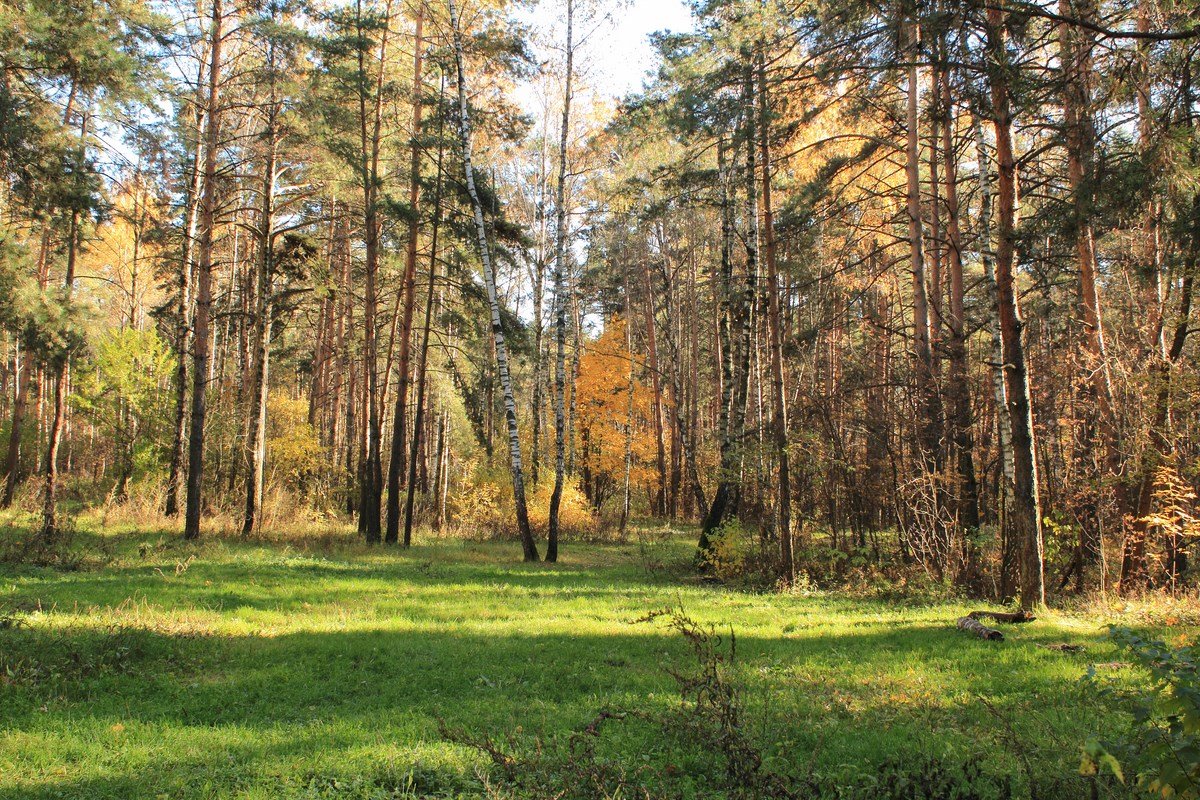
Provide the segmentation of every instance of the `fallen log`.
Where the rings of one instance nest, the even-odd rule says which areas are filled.
[[[1002,633],[998,630],[985,626],[972,616],[965,616],[958,619],[957,623],[957,627],[962,630],[972,633],[982,639],[989,640],[1003,641],[1004,637]]]
[[[1022,623],[1034,621],[1037,617],[1024,610],[1017,611],[1012,613],[1008,612],[994,612],[981,610],[972,612],[967,616],[974,620],[989,619],[995,622],[1004,623]]]

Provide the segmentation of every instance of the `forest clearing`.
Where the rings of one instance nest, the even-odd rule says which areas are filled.
[[[401,798],[983,800],[1200,799],[1200,310],[1200,4],[1181,0],[0,0],[0,798]]]
[[[672,670],[698,675],[698,659],[666,619],[639,622],[650,610],[674,608],[736,643],[736,659],[721,668],[739,689],[745,735],[761,753],[763,768],[812,780],[820,797],[996,797],[1009,779],[1015,795],[1049,798],[1085,797],[1090,787],[1078,771],[1083,742],[1098,732],[1119,730],[1121,711],[1080,679],[1093,664],[1121,687],[1137,687],[1145,680],[1107,638],[1104,623],[1119,620],[1161,630],[1179,609],[1116,606],[1087,613],[1057,612],[1022,626],[1001,644],[960,633],[952,622],[970,607],[960,602],[816,591],[783,595],[721,588],[690,579],[691,535],[640,529],[628,544],[575,545],[558,565],[520,564],[507,544],[442,539],[395,554],[352,544],[352,536],[288,544],[221,540],[196,548],[164,535],[129,533],[85,543],[90,558],[105,558],[105,567],[74,570],[0,567],[0,668],[0,798],[370,798],[558,796],[497,778],[489,795],[475,773],[494,768],[487,755],[446,737],[438,726],[493,740],[524,758],[542,746],[545,760],[566,762],[567,740],[603,712],[638,711],[648,718],[609,722],[597,744],[598,756],[659,797],[742,797],[726,783],[723,756],[711,730],[691,729]],[[950,776],[918,795],[883,785],[901,776],[918,783],[940,764]],[[591,798],[582,768],[555,763],[564,786]],[[971,781],[959,776],[974,764],[983,774]],[[1049,649],[1060,644],[1082,645],[1079,653]],[[1102,797],[1120,786],[1108,780]]]

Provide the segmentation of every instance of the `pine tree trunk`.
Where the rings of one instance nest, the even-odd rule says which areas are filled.
[[[643,259],[642,266],[642,274],[646,296],[644,313],[645,317],[647,356],[653,395],[653,406],[652,413],[655,432],[657,487],[653,502],[654,513],[661,518],[666,512],[667,468],[664,435],[664,415],[662,391],[662,375],[658,357],[656,315],[653,287],[648,263]]]
[[[1183,254],[1183,273],[1179,288],[1178,306],[1174,330],[1165,357],[1154,364],[1155,401],[1150,430],[1151,449],[1143,461],[1138,478],[1135,509],[1125,535],[1119,589],[1127,594],[1146,587],[1151,582],[1147,564],[1147,540],[1150,525],[1147,518],[1153,507],[1156,470],[1172,453],[1173,445],[1168,432],[1172,408],[1172,376],[1180,361],[1191,327],[1191,319],[1197,272],[1200,267],[1200,193],[1194,197],[1191,205],[1187,247]],[[1171,578],[1177,577],[1177,554],[1169,551],[1166,568]]]
[[[1030,388],[1015,281],[1015,257],[1017,209],[1017,168],[1012,139],[1012,117],[1006,73],[1007,55],[1004,41],[1003,10],[989,9],[987,13],[987,47],[991,68],[989,76],[998,168],[998,218],[996,242],[996,284],[1007,406],[1012,438],[1013,470],[1013,531],[1020,545],[1021,560],[1019,601],[1023,609],[1031,610],[1045,603],[1042,526],[1036,463]]]
[[[63,352],[53,358],[50,365],[54,371],[54,396],[51,421],[48,431],[48,441],[44,465],[45,475],[43,514],[41,537],[47,543],[51,542],[61,533],[57,515],[57,494],[59,475],[59,454],[65,421],[69,388],[71,353]],[[63,302],[69,304],[72,298],[78,255],[81,245],[79,208],[75,208],[71,212],[68,225],[67,260],[63,281],[62,296]],[[80,126],[78,148],[81,163],[86,155],[88,128],[88,113],[85,109]],[[73,83],[70,96],[74,97],[77,92]]]
[[[19,480],[21,440],[23,423],[26,411],[28,394],[32,370],[32,354],[25,351],[18,369],[5,466],[5,483],[3,497],[0,501],[0,508],[5,509],[11,507]]]
[[[683,360],[683,349],[679,343],[678,318],[675,310],[674,295],[672,290],[673,274],[666,253],[666,236],[662,233],[663,255],[660,271],[664,294],[664,322],[671,363],[671,406],[675,433],[681,458],[675,463],[687,472],[686,479],[702,520],[708,513],[708,505],[699,476],[694,445],[686,412],[682,380]],[[671,517],[675,516],[678,498],[677,492],[672,492]],[[676,488],[682,477],[677,470],[674,481]]]
[[[732,201],[730,195],[730,179],[725,147],[722,141],[718,146],[721,228],[721,268],[718,295],[720,310],[718,322],[718,336],[722,377],[719,414],[719,426],[721,434],[719,479],[713,500],[703,521],[698,547],[702,563],[711,546],[711,537],[724,521],[726,514],[736,510],[739,498],[745,435],[746,408],[748,396],[754,303],[758,295],[756,250],[747,238],[748,254],[744,287],[734,303],[732,246],[733,240]],[[735,323],[737,327],[737,344],[735,348],[733,337]]]
[[[771,354],[772,410],[772,437],[777,462],[778,496],[778,533],[780,545],[780,580],[784,586],[790,586],[795,578],[795,570],[791,522],[791,487],[788,448],[788,425],[783,352],[783,323],[780,308],[780,289],[777,265],[772,203],[772,166],[770,142],[770,120],[764,55],[760,53],[758,67],[759,94],[758,99],[759,131],[762,177],[762,226],[768,297],[768,331]]]
[[[271,110],[265,135],[267,150],[262,186],[256,274],[254,322],[251,362],[249,432],[246,448],[248,471],[245,491],[246,499],[242,535],[248,536],[258,530],[261,524],[262,501],[266,452],[267,403],[268,397],[273,304],[271,273],[273,268],[277,133],[274,116],[275,110]]]
[[[1058,26],[1063,86],[1063,117],[1067,159],[1067,177],[1071,200],[1070,232],[1074,239],[1076,269],[1079,273],[1078,302],[1081,361],[1078,378],[1078,402],[1083,418],[1077,421],[1074,459],[1084,487],[1072,505],[1081,528],[1074,566],[1080,588],[1084,584],[1087,568],[1099,557],[1101,528],[1103,520],[1100,486],[1106,476],[1094,467],[1096,448],[1102,449],[1101,459],[1110,478],[1121,472],[1112,390],[1097,282],[1097,266],[1092,219],[1096,131],[1092,109],[1092,38],[1075,25],[1062,23]],[[1073,18],[1090,19],[1095,13],[1088,0],[1079,9],[1069,0],[1059,0],[1060,14]],[[1123,494],[1119,490],[1117,507],[1125,511]]]
[[[35,420],[40,428],[43,388],[42,383],[44,375],[42,368],[36,368],[31,353],[27,352],[18,375],[17,389],[14,400],[6,459],[4,496],[0,502],[0,508],[8,509],[12,505],[21,476],[20,459],[24,419],[28,412],[28,395],[32,384],[36,391],[34,406]],[[41,237],[37,265],[37,282],[40,290],[45,290],[48,282],[48,263],[50,243],[50,229],[47,225]]]
[[[973,540],[979,526],[979,509],[978,486],[974,462],[974,446],[971,395],[967,357],[967,338],[965,316],[965,299],[958,191],[958,165],[954,139],[955,118],[948,70],[941,70],[939,78],[944,117],[941,143],[944,165],[947,258],[950,288],[948,326],[948,390],[951,407],[948,419],[950,423],[949,440],[954,450],[957,479],[956,517],[963,532],[963,565],[957,579],[962,586],[973,587],[978,583],[978,555]]]
[[[359,527],[367,544],[379,543],[382,537],[381,522],[383,481],[382,468],[382,435],[378,340],[378,286],[380,235],[378,198],[384,87],[391,16],[391,1],[385,6],[383,30],[380,36],[378,74],[375,81],[373,98],[368,93],[364,84],[359,87],[360,154],[362,159],[362,183],[364,207],[365,268],[362,409],[364,424],[360,476]],[[360,46],[358,52],[360,79],[365,81],[367,73],[365,50]]]
[[[940,425],[942,414],[940,399],[934,375],[934,361],[930,336],[929,304],[926,283],[923,220],[920,179],[919,124],[920,83],[917,62],[919,58],[919,30],[915,21],[905,20],[901,24],[909,64],[907,70],[907,122],[906,163],[907,209],[913,296],[913,345],[916,386],[920,404],[920,419],[917,429],[921,465],[924,473],[935,473],[940,467],[941,432]]]
[[[197,275],[197,292],[193,334],[193,384],[189,438],[187,483],[184,538],[193,540],[199,537],[202,506],[203,467],[207,405],[206,389],[209,378],[211,337],[210,320],[212,301],[213,246],[216,222],[216,178],[221,132],[221,116],[220,99],[223,42],[224,38],[222,7],[223,0],[212,0],[207,109],[208,122],[205,134],[205,150],[203,188],[200,210]]]
[[[412,91],[412,139],[410,145],[409,201],[411,217],[408,226],[405,259],[403,295],[404,300],[399,333],[398,386],[393,419],[393,432],[387,482],[388,496],[385,542],[395,543],[398,536],[401,487],[412,483],[414,479],[411,468],[405,480],[402,469],[407,431],[407,413],[413,320],[415,306],[417,250],[419,230],[420,170],[421,151],[419,141],[423,107],[423,37],[424,3],[418,1],[414,35],[414,75]],[[405,515],[405,547],[410,543],[411,529],[409,515]],[[418,438],[418,428],[414,425],[414,439]]]
[[[433,217],[431,226],[430,251],[428,266],[428,283],[420,349],[417,388],[417,404],[414,419],[414,435],[410,450],[404,519],[403,546],[411,546],[416,482],[415,474],[425,412],[429,346],[438,267],[438,241],[442,209],[442,171],[443,161],[442,136],[439,135]]]
[[[187,194],[186,228],[184,235],[177,287],[178,295],[176,307],[177,320],[176,339],[177,357],[175,391],[175,412],[170,464],[164,506],[165,516],[172,517],[178,516],[179,494],[183,482],[186,453],[187,427],[188,356],[191,345],[191,305],[192,275],[194,268],[194,249],[197,231],[202,184],[202,165],[205,143],[204,130],[205,104],[199,95],[196,100],[196,148],[192,159],[191,179]],[[203,84],[203,65],[198,78],[198,87]]]

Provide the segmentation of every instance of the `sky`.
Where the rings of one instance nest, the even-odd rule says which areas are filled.
[[[614,22],[609,30],[597,32],[598,39],[592,47],[593,68],[599,77],[604,76],[608,79],[595,83],[612,88],[612,94],[618,97],[642,87],[647,72],[656,69],[657,63],[650,41],[650,34],[662,30],[680,32],[693,28],[693,20],[689,9],[683,0],[634,0],[631,6],[614,15]]]
[[[619,98],[642,87],[645,80],[657,67],[657,59],[649,38],[652,33],[664,30],[678,32],[693,28],[693,18],[685,0],[595,0],[600,7],[612,11],[606,22],[593,26],[594,30],[580,30],[577,24],[576,37],[588,36],[580,52],[582,70],[589,88],[597,95]],[[518,14],[520,19],[533,27],[543,44],[534,43],[534,54],[543,59],[554,58],[544,42],[561,42],[564,37],[563,21],[565,5],[562,0],[540,0],[528,11]]]

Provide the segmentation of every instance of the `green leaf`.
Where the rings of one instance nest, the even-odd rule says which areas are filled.
[[[1085,744],[1084,762],[1081,766],[1080,775],[1095,775],[1100,767],[1107,767],[1123,785],[1125,780],[1122,768],[1117,758],[1108,751],[1098,740],[1091,739]],[[1084,771],[1086,766],[1092,771]]]

